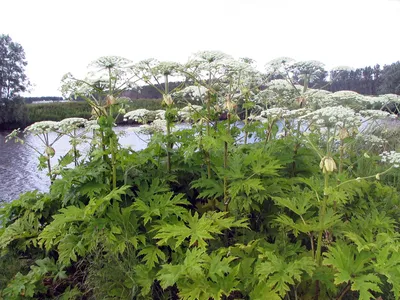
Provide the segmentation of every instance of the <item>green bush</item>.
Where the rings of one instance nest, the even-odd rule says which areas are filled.
[[[11,129],[19,127],[23,127],[27,122],[28,115],[26,107],[22,98],[18,98],[10,100],[6,99],[0,99],[0,129]]]

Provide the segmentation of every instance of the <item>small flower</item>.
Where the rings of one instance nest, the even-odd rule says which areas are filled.
[[[393,151],[387,152],[389,151],[384,151],[384,152],[380,154],[382,162],[392,164],[393,167],[395,168],[399,168],[400,162],[400,153]]]

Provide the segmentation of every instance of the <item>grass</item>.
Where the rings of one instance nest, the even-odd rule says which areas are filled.
[[[35,104],[26,104],[28,111],[28,125],[36,122],[43,121],[60,121],[66,118],[79,117],[89,119],[91,116],[91,108],[88,103],[84,102],[75,102],[71,101],[69,102],[58,102]],[[150,110],[155,110],[162,109],[161,99],[136,99],[131,102],[127,104],[126,112],[136,109],[143,108]],[[118,118],[118,121],[122,121],[122,118]]]
[[[87,119],[91,117],[91,109],[89,105],[85,102],[53,102],[55,103],[31,104],[27,104],[28,112],[28,118],[30,124],[41,121],[60,121],[66,118],[73,117],[78,117],[87,118]]]

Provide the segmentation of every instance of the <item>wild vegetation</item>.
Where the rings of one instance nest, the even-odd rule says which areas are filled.
[[[37,104],[27,104],[28,115],[27,124],[43,121],[60,121],[66,118],[81,118],[90,119],[92,115],[92,109],[86,101],[72,101],[68,102],[60,102]],[[138,99],[131,101],[126,98],[125,109],[128,111],[140,108],[145,108],[151,110],[161,109],[161,99]],[[122,122],[122,118],[118,118],[118,123]]]
[[[267,63],[265,73],[258,72],[250,59],[236,60],[221,52],[198,52],[185,65],[149,60],[133,63],[120,57],[104,57],[93,62],[88,78],[80,79],[68,73],[63,80],[63,93],[86,98],[96,119],[91,122],[77,118],[56,122],[40,122],[27,127],[24,132],[42,137],[44,147],[38,151],[42,168],[47,167],[52,183],[48,193],[30,192],[1,208],[0,246],[2,250],[0,277],[3,299],[378,299],[400,299],[399,184],[399,154],[397,116],[389,112],[400,103],[399,96],[390,94],[372,98],[348,91],[332,93],[310,87],[324,66],[316,61],[296,62],[285,57]],[[147,148],[141,151],[121,147],[113,127],[116,113],[144,124],[136,129],[153,135]],[[142,108],[127,112],[122,93],[140,82],[154,86],[163,97],[163,110],[150,111]],[[71,137],[71,151],[54,166],[49,163],[58,141],[47,138],[51,130]],[[76,148],[77,143],[91,143],[90,152],[81,154]],[[192,127],[179,130],[174,126],[177,119],[189,122]],[[173,89],[168,84],[174,76],[187,79]],[[180,109],[178,103],[190,103]],[[8,138],[18,138],[15,131]],[[269,81],[273,75],[282,78]]]

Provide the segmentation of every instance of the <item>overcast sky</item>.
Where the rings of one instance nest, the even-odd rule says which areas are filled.
[[[400,0],[200,0],[196,1],[184,0],[21,0],[3,0],[1,4],[0,34],[9,34],[13,40],[23,45],[28,63],[27,73],[34,86],[30,96],[60,96],[60,80],[64,73],[82,74],[90,62],[103,55],[117,55],[136,61],[149,58],[172,61],[185,62],[190,55],[200,50],[219,50],[236,57],[249,57],[255,59],[260,68],[268,61],[281,56],[288,56],[298,60],[318,60],[326,64],[327,69],[340,65],[356,67],[379,64],[384,65],[400,60]]]

